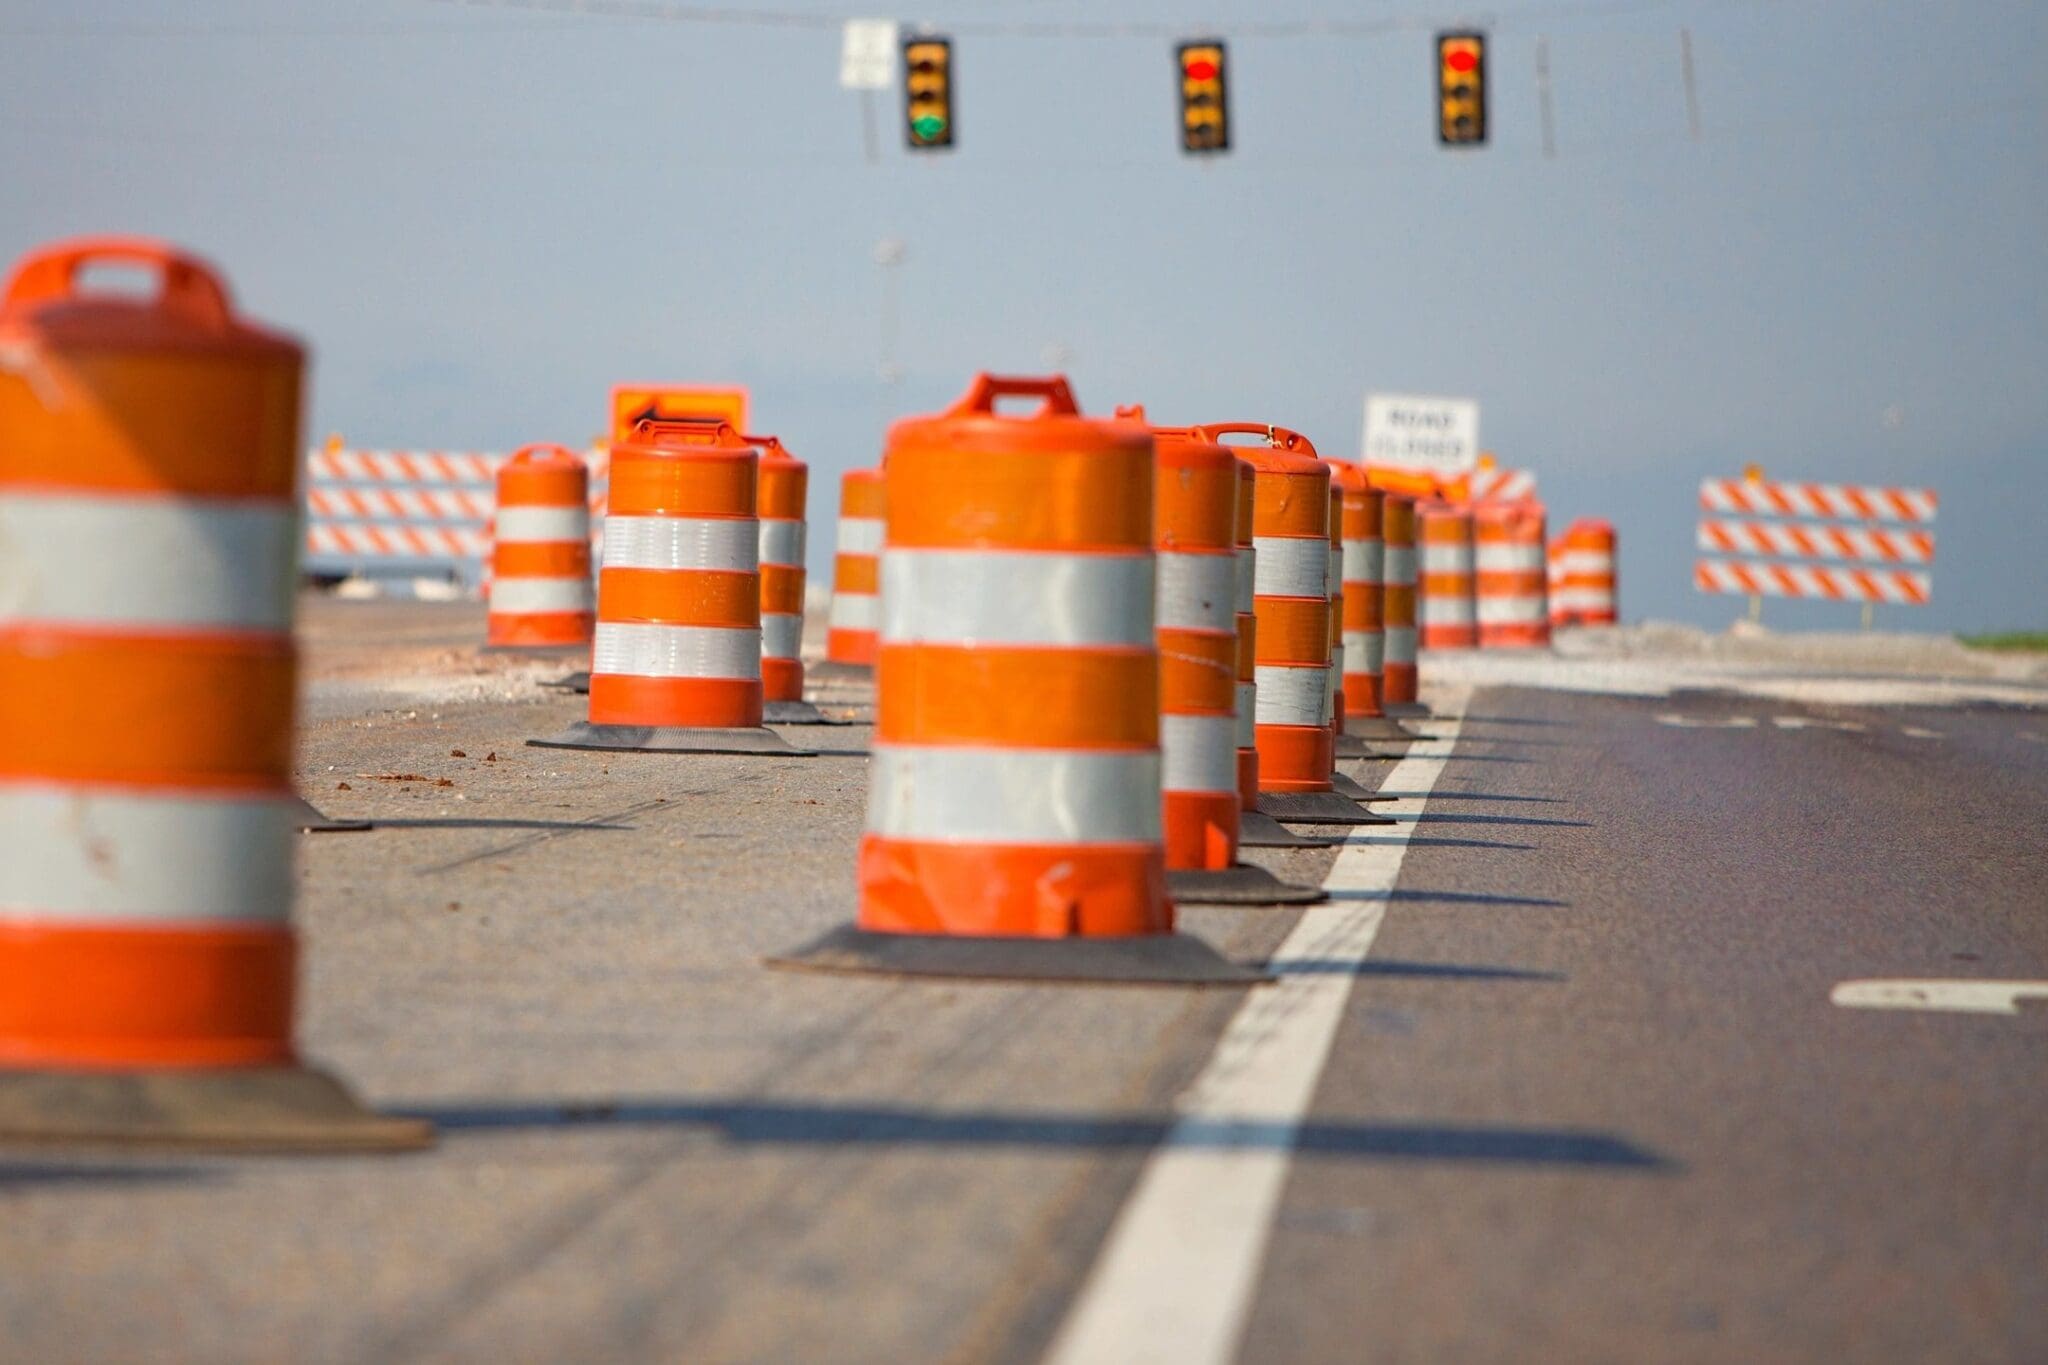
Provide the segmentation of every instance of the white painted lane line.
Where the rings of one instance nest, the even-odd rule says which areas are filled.
[[[1692,717],[1677,713],[1660,713],[1654,717],[1659,724],[1680,728],[1754,728],[1757,724],[1756,717],[1737,715],[1719,718],[1711,717]]]
[[[1253,991],[1227,1027],[1204,1070],[1177,1102],[1177,1121],[1151,1156],[1047,1357],[1048,1365],[1196,1365],[1231,1361],[1248,1316],[1297,1134],[1309,1109],[1356,978],[1374,942],[1418,817],[1455,744],[1468,692],[1447,694],[1435,720],[1446,723],[1442,737],[1414,743],[1385,779],[1382,789],[1416,794],[1373,807],[1399,823],[1347,838],[1325,882],[1333,902],[1309,908],[1269,962],[1277,984]]]
[[[1851,1008],[2017,1014],[2019,999],[2048,999],[2048,981],[1870,979],[1846,981],[1834,987],[1830,994],[1831,1004]]]
[[[1866,727],[1862,723],[1792,715],[1772,716],[1772,724],[1780,729],[1792,730],[1821,729],[1855,733],[1864,731]]]
[[[1936,740],[1944,738],[1943,732],[1914,726],[1903,726],[1901,732],[1905,737],[1926,740]]]

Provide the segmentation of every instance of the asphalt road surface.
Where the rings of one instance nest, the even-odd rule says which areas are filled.
[[[555,667],[475,659],[471,609],[326,605],[314,614],[301,786],[328,813],[375,820],[373,831],[303,837],[301,1044],[382,1109],[433,1117],[443,1132],[433,1152],[377,1159],[0,1151],[0,1359],[15,1361],[1097,1360],[2044,1360],[2048,1346],[2048,1012],[1851,1008],[1830,1002],[1843,982],[2048,979],[2048,711],[2023,707],[1825,707],[1718,691],[1638,698],[1497,685],[1432,687],[1431,741],[1349,771],[1400,798],[1345,850],[1253,855],[1291,881],[1330,882],[1335,899],[1311,910],[1185,909],[1183,927],[1280,978],[1256,989],[1073,988],[869,979],[768,971],[760,961],[848,918],[865,780],[863,725],[788,732],[825,752],[809,760],[573,753],[524,745],[582,716],[582,699],[533,687]]]

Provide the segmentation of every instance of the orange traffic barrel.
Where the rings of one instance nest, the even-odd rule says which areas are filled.
[[[487,647],[494,649],[571,649],[589,646],[596,614],[592,581],[588,469],[580,456],[558,445],[530,445],[516,452],[497,471],[490,581],[487,600]]]
[[[1253,435],[1265,442],[1232,447],[1254,473],[1253,546],[1255,641],[1255,740],[1258,753],[1259,811],[1283,821],[1335,824],[1369,824],[1383,821],[1333,790],[1335,746],[1331,709],[1331,485],[1329,468],[1302,434],[1266,424],[1223,423],[1190,428],[1196,439],[1220,441],[1224,435]]]
[[[1472,512],[1467,508],[1433,500],[1419,504],[1417,514],[1420,548],[1420,591],[1418,605],[1419,643],[1423,649],[1468,648],[1476,644],[1475,579]]]
[[[777,962],[800,967],[956,975],[1239,983],[1258,977],[1175,930],[1163,852],[1158,653],[1154,637],[1153,438],[1139,424],[1082,417],[1065,380],[984,376],[946,413],[900,421],[891,430],[867,834],[858,853],[858,921]],[[1030,416],[1001,415],[997,400],[1037,399]]]
[[[1344,646],[1344,688],[1347,734],[1366,740],[1411,740],[1417,737],[1384,713],[1387,627],[1386,508],[1391,496],[1373,484],[1361,467],[1347,463],[1334,464],[1334,476],[1343,490],[1342,555],[1341,569]]]
[[[1382,709],[1392,714],[1413,714],[1422,710],[1419,701],[1418,638],[1417,621],[1418,571],[1416,501],[1410,497],[1390,491],[1384,493],[1383,530],[1385,557],[1385,578],[1383,598],[1383,632]]]
[[[527,742],[548,747],[675,752],[802,754],[763,726],[756,450],[723,421],[647,419],[613,449],[587,717],[559,736]]]
[[[1387,757],[1373,752],[1360,737],[1346,728],[1350,705],[1345,683],[1352,667],[1345,620],[1346,588],[1344,581],[1345,546],[1344,533],[1347,499],[1353,495],[1351,486],[1368,487],[1361,468],[1341,461],[1324,459],[1331,472],[1330,547],[1328,577],[1330,637],[1330,713],[1334,757],[1339,760]],[[1353,780],[1338,769],[1333,774],[1333,787],[1342,794],[1362,798]]]
[[[0,1141],[102,1141],[318,1149],[417,1147],[431,1141],[430,1126],[366,1113],[335,1080],[297,1063],[293,1033],[298,948],[291,922],[295,657],[291,631],[298,527],[296,483],[304,352],[296,341],[237,318],[221,278],[202,260],[148,239],[92,238],[53,244],[21,260],[0,300],[0,538],[7,562],[0,614]],[[153,276],[153,293],[94,291],[86,272],[110,264]]]
[[[879,570],[884,531],[886,497],[883,469],[854,469],[843,475],[826,652],[826,659],[833,664],[870,667],[875,663],[879,617]]]
[[[1553,625],[1580,625],[1611,626],[1617,621],[1616,533],[1612,524],[1603,520],[1578,519],[1550,547],[1549,564],[1550,619]]]
[[[791,455],[777,436],[744,435],[741,439],[759,450],[757,501],[761,616],[761,664],[765,720],[779,724],[829,724],[817,708],[804,701],[804,667],[801,656],[806,580],[805,556],[808,466]]]
[[[1151,427],[1155,443],[1156,637],[1159,649],[1164,840],[1169,891],[1176,901],[1233,904],[1303,904],[1323,899],[1320,890],[1284,883],[1265,869],[1237,861],[1242,819],[1235,711],[1238,673],[1236,524],[1243,465],[1226,446],[1192,440],[1185,428]],[[1143,408],[1119,407],[1117,417],[1144,421]]]
[[[1481,648],[1524,648],[1548,646],[1551,638],[1548,615],[1545,520],[1542,505],[1531,501],[1507,503],[1481,503],[1473,508],[1475,549],[1477,642]]]

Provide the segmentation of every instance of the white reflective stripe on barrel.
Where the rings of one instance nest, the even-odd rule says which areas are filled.
[[[1341,545],[1334,545],[1329,547],[1327,558],[1326,587],[1325,596],[1334,596],[1341,593],[1343,554]]]
[[[799,614],[769,613],[761,616],[762,646],[763,657],[777,659],[794,659],[800,657],[800,644],[803,619]]]
[[[592,662],[592,673],[671,678],[754,679],[760,677],[760,631],[756,629],[600,621],[596,622]]]
[[[1606,552],[1590,550],[1567,550],[1558,554],[1550,560],[1552,575],[1607,575],[1613,572],[1613,557]]]
[[[1385,552],[1383,540],[1376,538],[1345,540],[1343,546],[1342,580],[1347,583],[1380,584],[1383,580]]]
[[[1525,572],[1542,570],[1545,566],[1545,557],[1540,545],[1532,543],[1503,543],[1487,541],[1479,543],[1475,552],[1475,565],[1480,572]]]
[[[1419,623],[1425,626],[1472,624],[1475,618],[1475,600],[1470,594],[1423,594],[1418,604]]]
[[[1381,672],[1384,659],[1384,636],[1382,631],[1344,631],[1344,655],[1346,671],[1351,674],[1375,674]]]
[[[1256,746],[1256,682],[1237,682],[1236,687],[1236,711],[1234,719],[1237,748],[1250,749]]]
[[[1210,630],[1228,633],[1235,630],[1235,607],[1237,564],[1234,552],[1193,553],[1160,550],[1157,555],[1157,626],[1168,629]]]
[[[1420,564],[1424,574],[1469,574],[1473,572],[1474,554],[1470,542],[1453,543],[1426,543],[1421,547]]]
[[[493,536],[497,543],[528,543],[577,542],[587,539],[589,532],[588,510],[578,506],[500,505],[494,513]]]
[[[489,610],[496,615],[550,612],[588,612],[594,610],[594,596],[590,578],[579,575],[571,577],[497,577],[488,588]]]
[[[1417,631],[1414,626],[1386,626],[1383,633],[1384,643],[1383,663],[1412,664],[1416,663]]]
[[[288,503],[220,499],[39,494],[11,491],[0,493],[0,621],[48,621],[77,625],[275,631],[289,630],[292,615],[298,530],[297,515]]]
[[[1537,624],[1547,620],[1547,603],[1543,596],[1517,595],[1513,596],[1482,596],[1477,599],[1476,618],[1478,623],[1484,625]]]
[[[756,572],[758,565],[758,525],[753,519],[730,519],[613,515],[606,518],[603,568]]]
[[[803,567],[805,550],[805,523],[791,519],[764,519],[759,522],[759,560],[761,564],[797,568]]]
[[[1236,791],[1236,723],[1233,717],[1223,716],[1167,714],[1160,718],[1161,781],[1164,792],[1232,793]]]
[[[876,745],[870,763],[867,827],[871,834],[898,839],[991,844],[1075,844],[1155,842],[1162,838],[1160,761],[1157,751],[1090,751],[962,746],[912,746]]]
[[[1550,598],[1553,609],[1572,610],[1612,610],[1614,603],[1614,592],[1605,588],[1575,585],[1553,589]]]
[[[836,551],[840,554],[873,556],[879,554],[884,542],[884,521],[879,518],[843,517],[839,519]]]
[[[1256,553],[1255,547],[1240,547],[1235,552],[1235,594],[1234,607],[1236,614],[1249,615],[1255,613]]]
[[[880,616],[879,600],[873,593],[850,593],[839,590],[831,599],[828,623],[830,627],[845,630],[872,631],[877,628]]]
[[[1328,597],[1325,582],[1328,566],[1327,540],[1308,538],[1258,537],[1255,541],[1255,594],[1268,597]]]
[[[288,793],[226,797],[187,789],[157,792],[12,783],[0,784],[0,918],[83,923],[210,921],[285,923],[294,893],[292,860],[294,804]]]
[[[1153,557],[1148,554],[1079,554],[1051,552],[890,548],[881,557],[882,640],[889,643],[923,642],[1071,646],[1149,646],[1153,644]]]
[[[1416,580],[1416,555],[1414,546],[1397,546],[1389,545],[1385,547],[1384,564],[1384,583],[1397,586],[1412,586]]]
[[[1327,666],[1301,667],[1259,665],[1256,669],[1256,723],[1264,725],[1316,726],[1326,724],[1329,718],[1330,691]]]

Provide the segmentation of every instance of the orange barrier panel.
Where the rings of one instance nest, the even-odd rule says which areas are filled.
[[[1533,502],[1478,504],[1473,509],[1476,579],[1476,640],[1481,648],[1522,648],[1547,646],[1550,641],[1546,573],[1545,521],[1542,506]]]
[[[291,923],[295,657],[292,636],[303,349],[295,341],[237,318],[220,278],[201,260],[146,238],[92,238],[59,243],[23,258],[0,300],[0,539],[8,564],[0,624],[0,1139],[102,1140],[320,1148],[423,1146],[431,1128],[364,1113],[335,1081],[296,1065],[293,1031],[297,945]],[[157,282],[154,296],[93,292],[84,272],[107,263],[144,268]]]
[[[1420,587],[1418,603],[1419,643],[1423,649],[1472,647],[1476,642],[1474,560],[1471,511],[1435,501],[1418,504]]]
[[[613,446],[587,719],[558,737],[528,742],[551,747],[794,755],[800,752],[763,727],[756,449],[723,421],[643,421],[631,439]]]
[[[887,451],[888,490],[867,830],[858,857],[858,922],[785,961],[799,966],[976,974],[1243,981],[1245,973],[1174,930],[1162,846],[1159,668],[1154,626],[1153,439],[1142,425],[1081,417],[1065,380],[981,377],[947,413],[896,423]],[[1038,399],[1030,417],[999,415],[999,399]]]
[[[1384,494],[1383,511],[1384,565],[1382,709],[1413,708],[1419,704],[1419,678],[1417,658],[1417,586],[1416,505],[1412,498],[1390,492]]]
[[[1612,626],[1617,619],[1616,533],[1611,523],[1593,518],[1576,520],[1550,548],[1549,561],[1550,618],[1553,625],[1579,625]]]
[[[886,507],[884,470],[879,468],[849,470],[841,479],[841,497],[826,656],[832,663],[872,667],[876,653],[876,632],[879,619],[879,570]]]
[[[583,458],[559,445],[524,446],[503,463],[497,471],[490,574],[487,602],[487,646],[496,649],[531,648],[557,649],[587,646],[592,637],[595,616],[590,547],[589,474]]]

